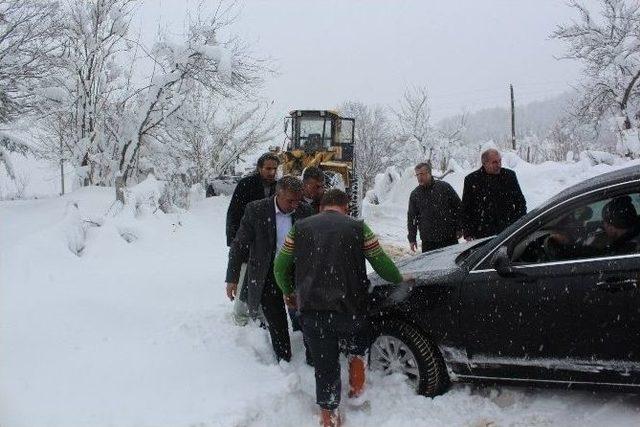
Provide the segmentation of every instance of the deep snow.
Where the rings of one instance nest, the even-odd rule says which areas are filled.
[[[167,215],[146,209],[124,211],[113,217],[113,188],[85,188],[63,197],[0,203],[0,427],[79,426],[153,427],[165,426],[316,426],[313,371],[305,365],[300,334],[293,334],[294,358],[291,364],[275,365],[266,332],[256,327],[238,327],[233,324],[223,284],[227,250],[224,237],[224,220],[228,199],[222,196],[198,202],[189,213]],[[346,426],[634,426],[640,424],[640,399],[639,395],[546,389],[457,385],[443,396],[431,399],[415,395],[399,376],[369,375],[370,411],[346,409]],[[530,207],[575,181],[612,169],[606,166],[544,164],[537,166],[524,164],[515,166]],[[367,207],[369,224],[387,241],[404,245],[405,196],[415,184],[409,172],[385,204]],[[463,173],[446,177],[460,191]]]

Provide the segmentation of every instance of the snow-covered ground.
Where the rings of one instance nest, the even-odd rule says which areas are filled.
[[[147,209],[125,210],[113,216],[114,190],[109,188],[85,188],[62,197],[0,203],[0,427],[35,427],[112,426],[116,427],[249,426],[316,426],[313,371],[305,365],[300,334],[293,334],[294,358],[291,364],[275,364],[266,332],[256,327],[238,327],[233,324],[223,285],[227,251],[224,236],[224,220],[228,199],[220,196],[198,202],[188,213],[167,215]],[[636,395],[543,389],[457,385],[444,395],[432,399],[414,395],[400,376],[382,377],[374,373],[369,376],[370,410],[345,409],[347,426],[640,426],[640,397]],[[515,165],[530,207],[574,182],[613,168],[606,166],[589,167],[578,164]],[[405,244],[404,211],[414,177],[408,173],[388,201],[378,206],[368,206],[368,221],[387,241]],[[463,172],[446,177],[461,192]]]

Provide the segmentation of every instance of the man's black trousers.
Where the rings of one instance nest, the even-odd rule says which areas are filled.
[[[371,340],[370,335],[369,320],[364,316],[355,316],[351,314],[347,314],[332,312],[306,311],[302,315],[302,325],[303,333],[311,352],[315,366],[316,394],[317,404],[324,409],[334,409],[339,406],[341,389],[339,355],[340,351],[339,340],[345,340],[346,354],[364,356]]]
[[[266,320],[273,348],[278,361],[283,360],[289,362],[291,358],[291,345],[288,327],[287,314],[283,299],[283,294],[276,284],[272,272],[266,278],[261,301],[262,310]]]

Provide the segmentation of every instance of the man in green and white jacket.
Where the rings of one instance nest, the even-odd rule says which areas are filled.
[[[317,404],[322,408],[323,424],[328,425],[337,425],[339,417],[337,410],[340,402],[340,373],[338,343],[339,339],[346,339],[349,358],[350,397],[359,397],[364,389],[365,372],[364,355],[368,345],[368,322],[367,310],[369,281],[366,272],[365,260],[369,261],[377,273],[384,279],[393,283],[401,283],[404,279],[393,262],[385,253],[371,229],[363,222],[347,216],[349,197],[341,190],[333,189],[326,192],[321,201],[319,214],[298,221],[290,231],[274,262],[274,275],[277,283],[284,295],[287,305],[297,308],[301,316],[303,333],[312,355],[315,366]]]

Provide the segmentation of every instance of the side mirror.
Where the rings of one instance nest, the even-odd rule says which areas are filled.
[[[506,246],[501,246],[494,254],[491,260],[491,265],[497,272],[500,276],[511,277],[517,275],[512,266],[511,261],[508,254],[508,250]]]

